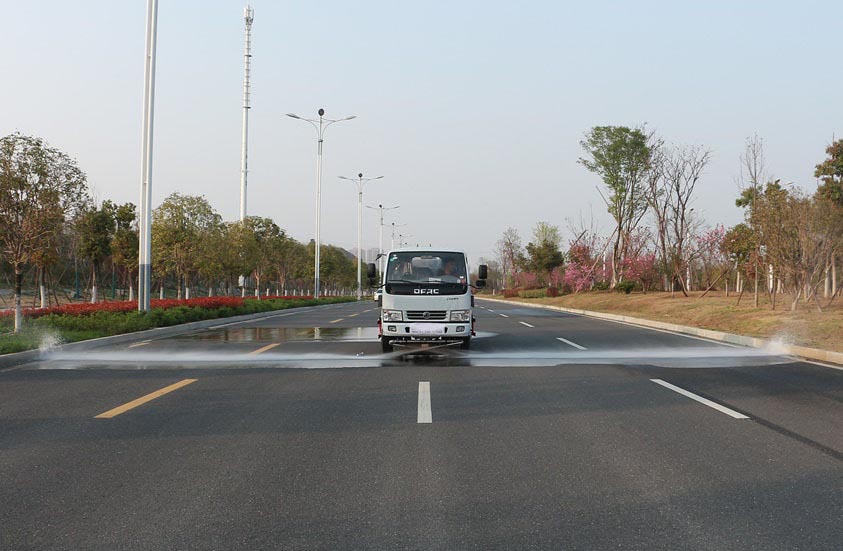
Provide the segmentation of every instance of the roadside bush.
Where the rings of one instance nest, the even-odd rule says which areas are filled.
[[[559,289],[555,287],[548,287],[546,290],[546,296],[549,297],[558,297],[559,295]]]
[[[605,291],[609,289],[609,282],[605,281],[599,281],[594,283],[592,290],[603,291]]]
[[[515,288],[516,289],[505,289],[503,290],[503,294],[504,298],[514,298],[519,296],[519,289]]]
[[[619,282],[616,286],[615,290],[620,293],[630,294],[636,286],[636,282],[627,280]]]
[[[522,298],[545,298],[547,295],[547,289],[536,289],[532,290],[525,290],[519,291],[518,296]]]

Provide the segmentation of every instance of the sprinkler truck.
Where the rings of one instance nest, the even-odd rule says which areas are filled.
[[[470,272],[464,252],[452,250],[401,248],[382,255],[384,267],[378,287],[382,292],[379,302],[380,312],[378,321],[379,337],[384,352],[390,352],[395,347],[409,347],[426,348],[453,345],[458,345],[464,349],[469,348],[471,339],[475,334],[474,299],[472,288],[484,288],[487,275],[487,265],[478,266],[478,277],[473,286],[468,280]],[[369,263],[367,273],[371,285],[375,284],[377,273],[377,266]]]

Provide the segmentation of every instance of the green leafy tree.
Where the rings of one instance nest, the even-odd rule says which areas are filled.
[[[202,196],[192,196],[173,193],[165,199],[161,205],[153,211],[152,234],[152,244],[154,261],[159,275],[173,274],[176,278],[179,299],[182,295],[181,291],[183,283],[188,295],[191,275],[196,271],[199,261],[201,235],[221,224],[221,217]]]
[[[821,179],[822,182],[818,188],[817,195],[829,200],[838,206],[843,207],[843,138],[828,146],[826,150],[828,157],[826,160],[816,166],[815,176]]]
[[[79,237],[78,245],[80,257],[90,260],[91,265],[91,302],[95,303],[98,299],[97,282],[99,268],[103,261],[112,254],[111,243],[115,227],[114,218],[110,206],[104,205],[100,208],[93,206],[81,213],[76,223],[76,231]]]
[[[548,281],[553,270],[564,264],[565,258],[560,249],[561,243],[561,237],[558,227],[540,221],[535,227],[533,233],[534,240],[526,245],[528,268],[538,276],[543,284]]]
[[[22,323],[21,294],[24,268],[55,246],[66,216],[72,216],[87,201],[87,188],[85,175],[68,155],[48,145],[41,139],[16,133],[0,138],[0,244],[3,256],[14,271],[15,332],[21,331]]]
[[[136,222],[137,218],[137,213],[135,205],[131,203],[127,203],[120,205],[115,204],[107,200],[103,204],[103,208],[111,213],[115,227],[111,243],[112,263],[122,270],[122,277],[124,284],[130,291],[130,299],[133,294],[134,282],[137,276],[139,245],[139,236]]]
[[[591,129],[580,143],[586,155],[578,161],[589,170],[601,177],[607,192],[600,191],[608,210],[615,222],[615,230],[613,236],[612,263],[612,288],[622,276],[622,266],[632,234],[646,212],[648,207],[644,186],[650,165],[651,151],[647,136],[641,128],[632,129],[622,126],[598,126]]]

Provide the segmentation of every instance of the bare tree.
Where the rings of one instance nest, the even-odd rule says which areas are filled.
[[[499,262],[502,276],[502,283],[505,288],[510,286],[518,269],[522,262],[524,256],[521,238],[517,230],[509,226],[498,241],[496,245],[495,253]]]
[[[763,139],[756,134],[746,139],[744,152],[740,158],[741,171],[740,176],[741,195],[736,202],[737,206],[749,208],[749,221],[753,218],[757,199],[763,184],[767,178],[763,145]],[[754,256],[755,257],[754,306],[758,308],[758,287],[759,283],[758,276],[760,269],[760,248],[763,244],[760,238],[757,242],[759,249]]]

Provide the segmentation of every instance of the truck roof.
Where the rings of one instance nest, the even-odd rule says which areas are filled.
[[[404,247],[402,248],[396,248],[386,251],[386,254],[390,254],[394,252],[440,252],[457,253],[465,255],[465,253],[463,250],[450,248],[436,247]]]

